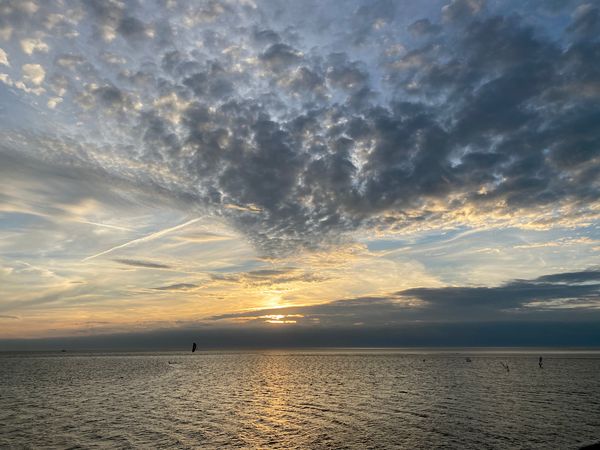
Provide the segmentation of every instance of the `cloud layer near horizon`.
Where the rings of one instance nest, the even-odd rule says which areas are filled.
[[[514,280],[495,287],[480,287],[458,286],[431,288],[417,287],[381,296],[339,300],[325,304],[260,310],[214,316],[210,320],[223,321],[241,320],[247,324],[259,324],[292,321],[299,324],[332,327],[349,326],[386,327],[392,328],[412,323],[444,323],[522,321],[542,320],[556,322],[578,320],[582,321],[598,320],[600,316],[600,270],[583,271],[545,275],[532,280]]]
[[[184,349],[190,341],[198,341],[201,348],[235,347],[240,348],[316,347],[413,346],[566,346],[596,346],[600,344],[600,330],[597,326],[600,315],[600,269],[553,274],[530,280],[514,280],[495,287],[449,287],[408,289],[383,296],[346,299],[315,305],[258,310],[214,316],[200,323],[181,323],[174,327],[125,333],[93,333],[87,336],[40,341],[0,340],[0,344],[14,349],[58,349],[66,346],[70,349]]]

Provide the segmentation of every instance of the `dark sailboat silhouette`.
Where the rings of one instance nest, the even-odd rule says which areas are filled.
[[[197,346],[195,342],[194,341],[192,348],[192,353],[196,351]]]

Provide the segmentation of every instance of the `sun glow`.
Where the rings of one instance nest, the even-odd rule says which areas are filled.
[[[264,323],[285,324],[296,324],[297,320],[289,319],[292,318],[301,318],[305,316],[298,314],[285,315],[277,314],[272,314],[258,317],[261,319],[266,319]]]

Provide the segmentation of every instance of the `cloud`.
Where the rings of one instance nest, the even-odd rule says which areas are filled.
[[[122,109],[125,99],[121,91],[113,86],[103,86],[93,89],[93,93],[98,99],[102,105],[109,109]]]
[[[0,48],[0,64],[7,66],[11,66],[10,65],[7,54],[4,50]]]
[[[534,310],[555,311],[563,311],[583,309],[596,310],[600,304],[600,270],[588,270],[586,271],[555,274],[542,276],[532,280],[515,280],[496,287],[455,287],[433,288],[415,288],[397,292],[402,297],[414,297],[427,303],[429,309],[448,312],[448,317],[462,317],[466,319],[471,316],[477,317],[480,313],[490,317],[499,317],[506,314],[519,313],[529,314],[528,307]]]
[[[91,19],[91,23],[94,24],[95,31],[105,42],[111,42],[117,37],[117,29],[124,15],[124,5],[116,1],[106,1],[108,2],[93,0],[88,0],[90,1],[83,2]]]
[[[600,32],[600,9],[589,3],[581,4],[574,10],[572,23],[569,25],[568,30],[581,38],[597,36],[598,32]]]
[[[131,259],[115,259],[114,261],[125,265],[144,268],[157,269],[169,269],[172,267],[169,265],[148,261],[135,260]]]
[[[6,60],[0,88],[0,193],[2,274],[11,314],[21,315],[19,304],[40,314],[15,322],[12,333],[23,333],[22,321],[33,334],[75,327],[72,312],[85,302],[85,312],[104,322],[126,320],[110,315],[111,306],[127,304],[138,313],[115,327],[156,327],[178,315],[198,318],[245,309],[263,312],[206,323],[226,327],[245,320],[252,327],[291,325],[313,329],[318,322],[351,330],[373,326],[389,332],[422,323],[573,320],[593,319],[597,281],[580,274],[534,279],[543,270],[563,272],[587,265],[595,256],[596,224],[600,217],[599,51],[597,6],[580,2],[484,2],[476,0],[433,2],[356,1],[343,9],[333,0],[305,3],[272,0],[249,3],[210,1],[200,6],[191,1],[149,3],[87,0],[76,3],[10,1],[0,10],[0,37]],[[77,285],[82,289],[66,299],[55,292]],[[176,293],[177,305],[164,306],[167,292]],[[108,263],[80,264],[103,256],[109,256]],[[496,284],[521,272],[526,279]],[[26,271],[14,258],[41,269]],[[309,305],[341,298],[349,299],[324,306]],[[587,235],[589,243],[567,238]],[[297,322],[264,324],[266,319]],[[24,296],[24,285],[38,294]],[[173,270],[122,270],[126,267]],[[187,273],[185,278],[173,278],[174,271]],[[274,307],[300,305],[293,311]]]
[[[600,282],[600,270],[596,269],[597,270],[592,270],[576,272],[570,272],[566,273],[546,275],[540,277],[535,281],[540,282],[561,283],[574,284],[592,282]]]
[[[421,36],[437,34],[441,31],[441,26],[432,24],[430,20],[425,18],[426,19],[420,19],[412,23],[408,28],[411,33],[416,36]]]
[[[249,286],[266,286],[271,287],[283,284],[301,282],[305,283],[320,282],[327,280],[327,276],[317,274],[292,267],[287,268],[275,269],[264,269],[232,274],[214,274],[210,276],[212,280],[218,282],[234,283]]]
[[[197,243],[204,243],[221,241],[225,241],[233,239],[233,236],[222,235],[217,233],[209,232],[197,232],[195,233],[186,233],[182,235],[177,236],[176,239],[186,242]]]
[[[53,66],[23,65],[25,85],[54,90],[44,103],[55,112],[74,110],[82,124],[77,132],[67,123],[64,128],[74,138],[80,132],[96,144],[68,154],[82,165],[143,186],[153,186],[186,203],[188,209],[205,209],[225,218],[264,255],[277,256],[347,240],[354,233],[393,233],[457,227],[543,227],[587,225],[597,217],[600,137],[597,129],[600,82],[595,34],[595,7],[581,5],[549,33],[526,4],[509,14],[480,0],[453,0],[442,8],[441,20],[434,18],[425,4],[398,15],[395,1],[360,2],[345,14],[328,2],[314,8],[268,7],[211,2],[200,9],[185,1],[166,10],[158,3],[146,11],[132,3],[85,1],[81,11],[64,12],[65,17],[77,17],[84,50],[66,40],[57,48],[52,28],[43,34]],[[42,26],[21,10],[17,42],[37,36],[32,29]],[[40,5],[40,16],[55,13],[50,6]],[[49,158],[66,159],[55,151],[46,151]]]
[[[151,288],[154,290],[168,291],[187,290],[192,289],[198,287],[196,284],[188,283],[179,283],[170,285],[164,286]]]
[[[22,39],[20,43],[23,51],[26,55],[31,55],[35,52],[39,52],[46,53],[49,51],[49,47],[46,43],[39,39],[31,38],[26,39]]]
[[[445,21],[450,21],[465,20],[471,16],[479,13],[483,8],[485,4],[484,0],[451,0],[451,2],[442,8],[442,15]]]
[[[45,71],[43,67],[39,64],[26,64],[22,66],[23,79],[25,82],[30,83],[37,86],[41,85],[44,80],[45,76]]]
[[[61,103],[63,99],[59,97],[53,97],[48,100],[47,105],[50,109],[52,109],[56,108],[57,105]]]
[[[3,301],[0,305],[0,311],[12,312],[14,310],[38,310],[47,308],[51,308],[54,306],[67,304],[75,301],[90,294],[91,289],[87,286],[83,285],[56,285],[46,290],[40,295],[37,291],[32,295],[28,293],[21,295],[16,299],[8,299],[8,301]]]
[[[151,28],[147,27],[143,22],[135,17],[130,16],[122,18],[116,30],[127,39],[134,40],[148,38],[152,37],[153,35]]]
[[[280,70],[292,64],[299,62],[301,59],[301,53],[290,46],[282,43],[276,43],[267,48],[264,53],[260,55],[260,58],[266,65],[274,70]]]
[[[134,239],[101,252],[87,257],[81,261],[84,262],[113,252],[120,249],[146,242],[154,240],[162,237],[168,234],[188,226],[199,221],[201,218],[195,218],[175,226],[169,227],[163,229],[149,234],[140,238]]]
[[[546,275],[530,280],[514,280],[496,287],[461,287],[411,288],[379,297],[364,297],[334,301],[329,303],[315,305],[255,310],[246,312],[217,315],[210,319],[216,321],[227,321],[243,319],[248,323],[263,324],[266,318],[276,314],[285,317],[293,315],[297,323],[305,325],[334,326],[352,326],[357,324],[374,327],[400,326],[411,323],[457,322],[510,321],[543,320],[550,321],[591,319],[599,315],[600,297],[600,270],[592,270]]]
[[[223,314],[211,317],[210,320],[217,321],[237,319],[246,319],[246,323],[265,324],[273,316],[294,317],[297,323],[318,326],[333,326],[352,325],[356,323],[367,323],[371,325],[380,325],[384,323],[396,322],[402,313],[402,307],[394,299],[371,297],[341,300],[324,304],[307,306],[265,309],[239,313]]]
[[[397,2],[389,0],[376,0],[368,2],[361,2],[351,16],[350,36],[348,37],[354,45],[360,46],[365,44],[369,36],[371,36],[386,25],[393,22],[396,17]]]

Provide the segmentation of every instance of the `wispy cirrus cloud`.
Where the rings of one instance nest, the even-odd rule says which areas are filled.
[[[196,288],[198,285],[191,283],[178,283],[174,284],[152,288],[152,289],[162,291],[170,291],[187,290]]]
[[[122,264],[137,267],[155,269],[170,269],[171,267],[170,265],[149,261],[136,260],[130,259],[115,259],[114,261]]]

